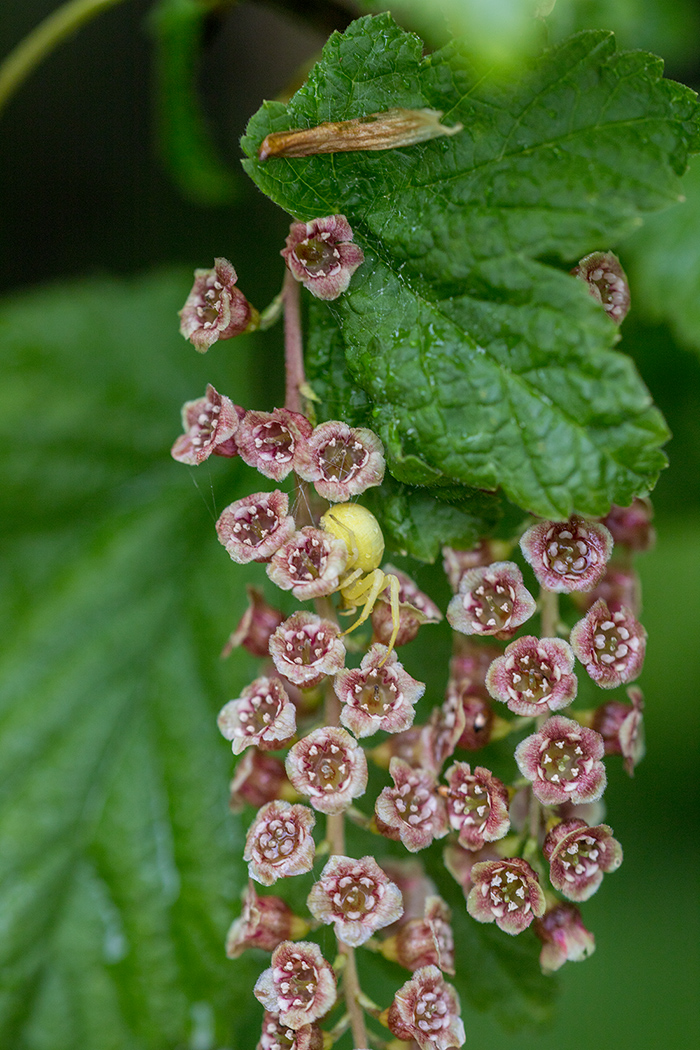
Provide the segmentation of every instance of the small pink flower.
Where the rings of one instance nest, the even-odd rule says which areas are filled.
[[[336,674],[344,666],[345,648],[339,636],[340,631],[337,625],[314,614],[306,612],[297,612],[286,620],[271,637],[269,645],[270,654],[279,673],[296,685],[307,688],[317,684],[326,676]]]
[[[396,921],[404,911],[400,890],[388,877],[373,858],[368,856],[358,860],[347,857],[335,855],[326,864],[317,883],[313,886],[306,903],[312,915],[323,924],[334,924],[336,938],[353,947],[363,944],[374,932]]]
[[[265,657],[269,655],[269,639],[285,618],[284,614],[267,603],[262,592],[251,585],[247,585],[246,590],[248,595],[249,603],[235,630],[230,636],[220,656],[225,658],[241,645],[254,656]]]
[[[293,222],[286,240],[286,247],[281,252],[289,269],[296,280],[301,282],[315,297],[326,300],[334,300],[346,290],[352,275],[364,261],[364,254],[360,247],[352,243],[354,237],[352,229],[344,215],[336,215],[314,219],[307,223]]]
[[[247,834],[244,858],[249,864],[249,876],[262,884],[269,887],[279,878],[300,874],[310,871],[313,865],[315,847],[311,832],[315,824],[315,817],[307,806],[272,800],[261,809]]]
[[[530,527],[521,538],[520,545],[524,556],[531,566],[539,583],[550,591],[568,593],[575,591],[591,591],[602,578],[613,547],[613,540],[608,530],[601,524],[587,521],[577,516],[573,516],[566,522],[544,521]]]
[[[602,599],[592,606],[585,618],[578,622],[571,631],[570,642],[575,655],[584,665],[590,677],[602,688],[612,688],[635,679],[641,672],[645,654],[647,634],[643,627],[626,607],[611,611]]]
[[[287,903],[277,896],[258,896],[250,881],[243,892],[243,908],[240,917],[233,922],[227,934],[226,947],[227,958],[237,958],[248,948],[253,947],[272,952],[282,941],[304,937],[309,929],[308,923],[296,916]]]
[[[601,305],[612,321],[619,325],[624,319],[630,307],[630,293],[626,275],[615,253],[596,251],[582,258],[571,273],[587,284],[591,295]]]
[[[550,863],[550,880],[553,886],[569,900],[581,902],[590,898],[600,886],[604,874],[616,870],[622,862],[623,856],[621,844],[612,837],[612,829],[604,823],[591,828],[582,820],[575,819],[558,824],[548,834],[543,845],[543,853]]]
[[[326,726],[315,730],[299,741],[290,749],[286,761],[287,774],[293,786],[302,794],[310,798],[311,804],[316,810],[329,814],[338,814],[350,805],[353,799],[363,794],[367,786],[368,770],[364,751],[344,729]]]
[[[382,442],[371,430],[364,428],[353,428],[342,422],[330,421],[317,426],[306,444],[300,448],[295,459],[294,468],[298,476],[313,483],[319,495],[331,502],[344,502],[373,486],[381,484],[386,469]]]
[[[239,427],[239,422],[244,410],[234,405],[229,398],[218,393],[212,385],[208,383],[205,396],[185,403],[182,409],[182,423],[185,433],[178,438],[172,448],[171,455],[175,460],[191,465],[199,465],[213,453],[231,456],[236,454],[234,437]]]
[[[442,620],[442,613],[429,597],[422,592],[408,575],[390,564],[385,564],[382,571],[387,575],[394,575],[399,580],[400,624],[399,629],[394,645],[398,647],[406,644],[414,639],[423,624],[436,623]],[[389,644],[393,628],[393,616],[388,598],[389,590],[387,587],[380,595],[372,612],[372,622],[375,640],[385,645]]]
[[[467,911],[478,921],[486,923],[495,922],[500,929],[512,935],[520,933],[532,923],[533,919],[545,913],[545,897],[535,872],[525,860],[518,858],[508,858],[501,861],[487,861],[474,865],[471,871],[471,877],[474,884],[467,899]]]
[[[418,969],[413,975],[397,992],[388,1013],[387,1022],[389,1029],[398,1039],[415,1041],[421,1050],[444,1050],[463,1045],[466,1037],[463,1023],[461,1019],[459,998],[453,987],[445,981],[441,972],[436,966],[429,965]]]
[[[288,496],[277,489],[270,493],[259,492],[230,504],[221,514],[216,524],[217,535],[232,559],[239,564],[269,559],[282,544],[288,540],[295,530],[294,518],[288,514]]]
[[[607,515],[601,520],[611,533],[616,544],[627,548],[631,551],[640,552],[647,551],[653,547],[655,540],[655,532],[651,523],[653,516],[653,508],[651,502],[648,498],[639,498],[634,500],[630,506],[624,508],[613,505]]]
[[[487,674],[486,685],[492,697],[507,704],[512,712],[524,716],[539,715],[560,709],[570,704],[577,692],[577,677],[572,673],[575,661],[573,651],[568,643],[555,638],[538,639],[534,636],[523,636],[510,644],[503,655],[494,660]]]
[[[428,846],[434,839],[444,837],[449,829],[445,804],[437,789],[437,782],[432,772],[428,770],[414,769],[401,759],[393,758],[390,764],[390,774],[394,782],[394,788],[385,788],[377,799],[375,807],[377,826],[382,833],[401,841],[410,852],[415,852]]]
[[[295,457],[304,446],[313,429],[307,418],[301,414],[284,408],[276,408],[271,412],[247,411],[241,423],[236,438],[239,453],[244,462],[269,478],[279,481],[285,478],[292,471]]]
[[[181,320],[180,333],[190,341],[199,352],[204,353],[217,341],[228,339],[257,327],[259,316],[236,286],[237,279],[236,270],[226,258],[216,258],[214,269],[195,269],[195,282],[179,315]]]
[[[289,590],[300,601],[333,594],[338,588],[339,580],[345,569],[348,557],[348,549],[345,543],[324,530],[307,526],[298,531],[276,552],[267,568],[267,573],[271,580],[283,590]]]
[[[556,805],[569,801],[576,803],[597,801],[602,795],[607,782],[605,768],[601,760],[604,753],[603,739],[599,734],[570,719],[555,715],[548,719],[538,732],[524,739],[515,749],[515,758],[521,773],[531,781],[534,795],[544,805]]]
[[[592,723],[592,728],[603,736],[606,754],[622,754],[624,761],[624,767],[629,776],[633,776],[634,769],[644,756],[645,748],[643,714],[644,704],[642,691],[635,687],[631,687],[626,691],[632,704],[626,704],[619,701],[611,701],[602,705],[596,709]]]
[[[447,772],[448,787],[442,791],[446,800],[449,821],[452,828],[459,832],[459,845],[474,851],[481,849],[486,843],[498,840],[506,834],[510,826],[508,810],[509,800],[507,787],[485,767],[476,767],[472,774],[470,764],[458,761]]]
[[[517,628],[534,614],[536,607],[535,600],[524,586],[521,571],[514,562],[497,562],[487,567],[467,571],[462,577],[458,594],[451,599],[447,611],[447,619],[451,626],[462,634],[493,635],[500,638],[510,638]]]
[[[387,646],[375,644],[364,657],[359,669],[341,671],[334,680],[334,689],[343,706],[340,717],[341,722],[359,738],[371,735],[378,730],[394,733],[402,732],[413,724],[416,702],[423,696],[425,685],[413,679],[404,669],[393,651],[387,656]]]
[[[557,903],[540,918],[535,920],[534,930],[543,945],[539,961],[543,973],[547,974],[557,971],[567,961],[583,961],[595,952],[595,940],[592,934],[584,927],[579,910],[574,905],[566,903]]]
[[[240,698],[228,702],[219,713],[217,723],[222,735],[231,742],[233,754],[240,754],[245,748],[253,745],[263,750],[275,750],[285,745],[296,732],[296,712],[281,682],[274,678],[260,677],[243,690]]]
[[[336,983],[332,968],[325,960],[316,944],[304,941],[293,942],[282,942],[273,954],[270,968],[263,972],[255,985],[254,994],[269,1012],[279,1016],[280,1022],[295,1030],[312,1023],[326,1014],[336,1002]]]
[[[256,1046],[256,1050],[323,1050],[324,1044],[323,1032],[319,1026],[315,1024],[303,1026],[295,1030],[283,1024],[275,1014],[266,1011],[263,1018],[261,1039]]]
[[[382,942],[379,949],[384,956],[414,972],[425,966],[436,966],[445,973],[454,975],[454,939],[451,923],[451,911],[443,899],[436,895],[432,895],[425,901],[424,914],[419,918],[414,918],[402,924],[396,933]]]
[[[476,568],[486,567],[496,562],[505,560],[512,548],[512,544],[496,539],[483,539],[474,547],[468,550],[459,550],[446,546],[442,548],[444,571],[454,594],[458,593],[462,577],[466,572]]]
[[[263,753],[256,748],[249,748],[237,762],[233,778],[230,783],[230,795],[229,806],[233,812],[241,812],[246,804],[258,809],[267,803],[289,794],[296,795],[288,781],[283,761],[271,755]]]

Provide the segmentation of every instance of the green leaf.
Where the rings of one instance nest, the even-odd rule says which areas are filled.
[[[640,231],[633,236],[626,247],[625,261],[629,260],[629,271],[632,282],[633,305],[653,323],[665,322],[670,326],[679,341],[700,353],[700,164],[696,159],[683,180],[683,193],[686,201],[663,215],[651,217]]]
[[[422,59],[419,39],[398,29],[389,16],[361,19],[328,41],[322,58],[288,106],[266,102],[249,124],[243,165],[260,188],[299,220],[338,212],[346,214],[367,257],[346,294],[331,307],[341,327],[349,376],[369,398],[372,424],[387,444],[391,474],[406,484],[432,484],[443,479],[479,489],[502,489],[515,504],[542,515],[568,516],[572,509],[596,515],[651,488],[666,460],[659,448],[669,434],[629,359],[613,350],[618,333],[579,284],[555,264],[570,266],[587,251],[608,246],[636,229],[641,215],[676,202],[688,151],[697,145],[697,101],[690,89],[663,79],[661,61],[643,53],[617,53],[611,34],[586,32],[545,53],[516,79],[475,78],[465,51],[456,44]],[[443,109],[447,124],[464,123],[462,133],[404,149],[256,161],[257,147],[269,132],[359,116],[395,107]]]
[[[243,470],[227,461],[192,471],[170,460],[168,449],[179,430],[178,404],[204,390],[191,348],[177,334],[177,318],[190,278],[170,275],[129,285],[106,281],[34,291],[0,307],[4,376],[0,398],[4,448],[13,464],[4,487],[6,538],[3,551],[2,652],[0,656],[0,882],[3,888],[0,1011],[0,1045],[25,1050],[159,1050],[164,1046],[238,1046],[245,1027],[258,1024],[253,995],[232,993],[233,980],[248,991],[259,970],[255,960],[232,967],[222,945],[244,878],[241,823],[228,813],[226,792],[232,759],[215,726],[216,711],[247,679],[246,659],[219,667],[216,653],[245,605],[242,582],[216,541],[211,519],[192,486],[191,475],[203,489],[242,491]],[[244,399],[248,392],[243,354],[236,387]],[[222,359],[208,362],[209,376],[223,375]]]

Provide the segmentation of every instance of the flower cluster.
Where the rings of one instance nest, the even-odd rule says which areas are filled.
[[[247,410],[208,384],[204,397],[186,403],[172,456],[192,467],[213,455],[239,459],[277,486],[237,498],[220,513],[215,532],[230,557],[278,588],[282,609],[270,603],[259,587],[248,586],[248,604],[221,655],[243,648],[264,663],[249,685],[237,684],[217,721],[237,760],[229,792],[232,810],[252,813],[243,853],[249,876],[240,914],[230,925],[225,951],[233,960],[251,947],[271,954],[254,993],[265,1010],[258,1050],[323,1050],[351,1024],[357,1050],[373,1041],[357,1016],[364,1008],[396,1038],[424,1050],[451,1050],[466,1042],[457,993],[445,978],[459,972],[459,938],[452,927],[469,917],[514,936],[532,926],[542,945],[540,963],[546,973],[591,954],[595,944],[577,909],[622,862],[622,849],[604,820],[601,799],[607,783],[605,756],[621,755],[629,773],[643,756],[642,695],[636,687],[590,711],[575,707],[582,675],[606,690],[632,683],[642,670],[646,640],[632,555],[653,541],[649,501],[610,510],[604,520],[538,521],[506,540],[483,539],[470,550],[443,548],[443,563],[453,595],[445,611],[453,642],[444,695],[426,708],[426,687],[398,660],[423,627],[442,621],[442,611],[403,569],[382,563],[385,542],[378,520],[355,498],[384,480],[383,444],[373,431],[341,421],[314,422],[302,413],[303,369],[288,362],[287,405],[267,411]],[[282,254],[287,268],[283,296],[286,310],[302,283],[316,298],[333,299],[345,292],[365,258],[344,215],[293,223]],[[181,331],[200,351],[267,322],[244,300],[232,264],[218,258],[212,271],[199,271],[181,315]],[[372,949],[410,972],[390,1003],[374,1007],[360,987],[354,950]],[[616,323],[625,315],[624,277],[614,257],[593,253],[576,270]],[[419,855],[437,841],[443,842],[444,865],[463,890],[463,907],[454,915],[423,868]],[[297,914],[278,883],[307,876],[305,915]],[[368,838],[364,856],[348,856],[344,827],[348,819]],[[511,773],[499,753],[471,756],[514,733]],[[341,612],[359,613],[355,624],[343,631],[332,598],[338,593]],[[353,645],[345,636],[365,623],[365,640]],[[345,997],[340,1019],[326,1020],[339,998]],[[291,609],[293,600],[314,603],[313,609]]]

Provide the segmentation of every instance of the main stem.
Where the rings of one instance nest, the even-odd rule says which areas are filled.
[[[559,621],[559,615],[558,594],[543,587],[540,590],[540,638],[555,638],[557,634],[557,628]],[[531,791],[529,810],[529,827],[530,837],[536,841],[538,837],[540,828],[541,804]],[[540,730],[548,715],[542,715],[536,721],[536,731]]]
[[[284,306],[285,384],[285,407],[292,411],[301,412],[301,388],[305,382],[300,311],[300,285],[287,270],[282,291]],[[342,980],[346,1006],[349,1015],[355,1050],[368,1047],[368,1038],[363,1009],[359,1002],[360,988],[354,948],[338,939],[338,953],[345,957]],[[331,855],[345,856],[345,818],[343,812],[327,816],[327,836],[331,849]],[[326,689],[324,711],[325,725],[337,727],[340,723],[340,703],[329,680]],[[335,619],[333,607],[328,598],[316,599],[316,608],[320,615]]]

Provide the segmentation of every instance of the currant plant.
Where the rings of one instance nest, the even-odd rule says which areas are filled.
[[[621,754],[630,776],[643,753],[641,674],[646,643],[632,554],[652,544],[650,491],[664,462],[665,425],[629,361],[614,348],[631,299],[627,276],[609,246],[635,228],[641,215],[673,201],[688,152],[698,145],[695,95],[665,79],[652,57],[617,52],[610,34],[584,33],[544,53],[516,77],[479,78],[459,42],[422,58],[420,41],[385,16],[362,18],[331,38],[305,84],[287,105],[267,102],[247,127],[244,167],[260,188],[292,216],[279,301],[260,315],[237,290],[235,269],[225,258],[200,271],[181,314],[181,332],[200,352],[284,314],[286,402],[270,411],[238,405],[209,385],[204,399],[186,403],[173,457],[194,466],[211,454],[235,456],[285,489],[262,490],[233,502],[218,517],[217,536],[235,563],[265,562],[270,582],[313,608],[287,614],[256,591],[225,652],[242,645],[262,660],[259,677],[221,709],[218,726],[240,759],[231,788],[231,808],[256,807],[245,842],[249,882],[225,949],[232,959],[254,946],[273,953],[253,992],[265,1009],[258,1050],[329,1048],[350,1028],[355,1049],[415,1044],[422,1050],[445,1050],[466,1043],[459,996],[455,943],[470,920],[519,936],[531,926],[540,942],[539,961],[544,974],[590,956],[596,945],[578,908],[622,862],[622,848],[603,818],[607,755]],[[453,595],[444,612],[454,641],[440,704],[395,651],[443,620],[440,606],[404,571],[383,562],[386,541],[397,553],[432,560],[440,550]],[[376,1002],[364,976],[369,951],[411,971],[389,1001]],[[586,709],[575,706],[581,675],[605,690],[627,686],[627,697]],[[305,904],[256,891],[300,876],[312,880]],[[498,740],[511,756],[493,772],[485,747]],[[463,893],[459,914],[441,897],[451,877]],[[430,877],[419,856],[431,853]],[[300,285],[311,295],[300,310]]]

